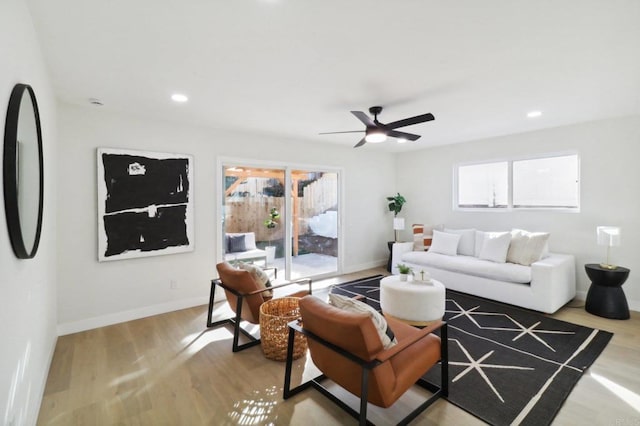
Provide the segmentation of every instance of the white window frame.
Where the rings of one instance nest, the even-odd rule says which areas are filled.
[[[581,200],[581,165],[580,156],[577,151],[568,151],[564,152],[560,152],[508,158],[499,158],[485,161],[467,162],[455,164],[453,168],[453,200],[453,211],[482,212],[502,212],[525,211],[543,211],[566,212],[576,213],[580,212]],[[577,190],[577,207],[552,207],[548,206],[540,207],[529,206],[525,207],[514,207],[513,202],[513,163],[518,161],[529,160],[533,160],[568,156],[577,156],[577,171],[578,175]],[[508,196],[508,208],[476,207],[471,208],[459,206],[458,181],[460,167],[496,163],[502,162],[507,162],[508,166],[507,188]]]

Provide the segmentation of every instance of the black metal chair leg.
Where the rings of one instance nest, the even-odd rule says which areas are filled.
[[[360,410],[359,426],[367,426],[367,418],[368,396],[368,386],[369,370],[366,368],[362,368],[361,385]]]
[[[214,302],[215,296],[216,284],[215,280],[211,280],[211,286],[209,303],[208,312],[207,323],[207,327],[211,328],[214,324],[212,321],[212,317]]]
[[[448,366],[449,362],[448,355],[448,330],[447,323],[444,323],[441,329],[441,386],[442,394],[444,397],[448,396],[449,381],[448,372]]]

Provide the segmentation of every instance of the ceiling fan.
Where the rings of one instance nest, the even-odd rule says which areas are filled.
[[[365,136],[353,147],[356,148],[368,143],[377,143],[384,142],[389,136],[394,138],[414,141],[422,137],[415,134],[394,130],[398,128],[425,122],[434,120],[436,118],[430,113],[424,114],[385,124],[378,121],[378,116],[383,110],[383,106],[371,106],[368,111],[373,115],[373,120],[365,113],[361,111],[351,111],[352,114],[362,122],[366,126],[365,130],[331,132],[318,133],[321,135],[329,134],[352,133],[360,133],[364,132]]]

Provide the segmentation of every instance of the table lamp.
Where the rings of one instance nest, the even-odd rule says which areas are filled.
[[[398,231],[406,229],[405,228],[405,223],[404,218],[402,218],[394,217],[393,228],[395,232],[395,241],[398,242]]]
[[[606,269],[616,269],[618,266],[610,264],[610,251],[611,247],[616,246],[620,246],[621,242],[621,228],[612,226],[597,226],[597,244],[601,246],[606,246],[606,263],[601,263],[600,266]]]

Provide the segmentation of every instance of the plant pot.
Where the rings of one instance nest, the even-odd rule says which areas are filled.
[[[408,281],[408,274],[399,274],[400,280],[401,281],[405,282]]]
[[[266,255],[266,263],[268,264],[274,261],[275,260],[276,246],[267,246],[265,247]]]

